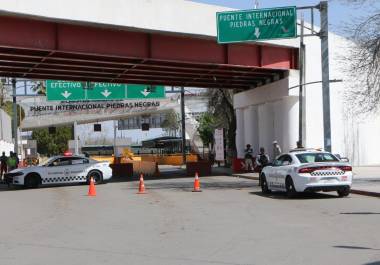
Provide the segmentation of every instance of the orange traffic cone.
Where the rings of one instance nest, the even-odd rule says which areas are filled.
[[[96,191],[93,177],[90,178],[90,183],[89,187],[88,196],[96,196]]]
[[[140,174],[139,189],[138,194],[146,194],[145,186],[144,183],[143,174]]]
[[[200,185],[199,176],[198,178],[198,174],[196,171],[195,175],[194,186],[193,192],[201,192]]]

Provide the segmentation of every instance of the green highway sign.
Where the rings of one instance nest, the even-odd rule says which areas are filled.
[[[127,87],[127,99],[146,99],[144,98],[150,99],[165,98],[166,96],[165,92],[165,88],[164,86],[146,85],[140,85],[128,84]]]
[[[125,91],[126,85],[122,84],[112,83],[93,83],[93,85],[86,89],[87,95],[86,99],[89,100],[109,100],[124,99],[125,97]]]
[[[252,41],[277,39],[284,38],[297,38],[297,19],[296,6],[284,7],[265,9],[258,9],[237,11],[217,12],[216,17],[218,43],[228,43]]]
[[[48,101],[71,101],[94,100],[113,100],[136,99],[156,99],[165,98],[165,87],[163,86],[140,85],[134,84],[100,83],[94,82],[76,82],[66,81],[46,80],[46,92]]]
[[[46,88],[47,100],[83,100],[85,97],[85,92],[80,82],[68,82],[64,81],[46,80]]]

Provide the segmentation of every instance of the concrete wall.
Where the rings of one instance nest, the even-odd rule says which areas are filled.
[[[272,158],[273,156],[272,144],[275,139],[279,142],[283,149],[288,150],[294,147],[297,139],[297,125],[298,119],[294,118],[298,116],[298,99],[294,96],[289,96],[288,89],[289,85],[293,80],[293,76],[249,91],[236,94],[234,98],[234,105],[236,109],[237,121],[237,149],[239,158],[243,158],[245,145],[250,143],[256,153],[258,153],[260,147],[264,147]]]
[[[14,146],[12,141],[11,118],[7,113],[0,109],[0,156],[2,152],[6,152],[7,155],[9,155],[9,152],[14,150]]]
[[[294,147],[298,137],[298,88],[288,90],[288,88],[298,84],[299,71],[289,71],[289,78],[261,87],[234,95],[234,102],[238,121],[240,115],[244,114],[244,125],[238,122],[237,133],[238,153],[241,158],[245,144],[253,144],[256,153],[259,145],[265,147],[271,155],[272,148],[269,143],[273,140],[278,140],[284,152]],[[380,157],[377,152],[380,148],[380,115],[369,115],[363,119],[352,116],[352,107],[346,103],[345,92],[350,86],[351,75],[344,71],[345,63],[342,59],[347,53],[347,49],[353,44],[344,38],[330,33],[330,79],[344,79],[343,83],[330,83],[331,132],[332,136],[332,152],[347,156],[354,165],[380,165]],[[304,142],[306,147],[323,148],[323,119],[322,88],[321,84],[306,85],[304,100],[305,105]],[[315,37],[305,38],[306,50],[306,82],[321,81],[320,40]],[[253,121],[255,127],[246,128],[248,121]],[[259,112],[252,112],[252,107]],[[269,124],[274,121],[274,125]]]

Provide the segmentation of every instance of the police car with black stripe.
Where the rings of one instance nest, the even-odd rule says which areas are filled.
[[[11,171],[5,175],[5,179],[8,184],[17,185],[23,185],[24,187],[33,188],[38,187],[41,185],[47,185],[51,184],[55,185],[60,184],[83,183],[89,183],[91,176],[94,180],[95,184],[101,183],[108,180],[112,177],[112,170],[109,166],[109,162],[101,162],[82,156],[56,156],[52,157],[40,165],[20,169],[16,169]]]
[[[296,149],[288,153],[278,156],[273,163],[265,167],[260,174],[260,185],[263,193],[268,193],[273,190],[280,191],[285,191],[289,197],[293,197],[298,192],[336,191],[341,198],[349,195],[352,183],[352,168],[350,164],[340,159],[336,156],[328,152],[320,151],[312,149]]]

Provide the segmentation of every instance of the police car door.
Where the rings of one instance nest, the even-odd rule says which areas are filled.
[[[72,157],[71,162],[70,174],[71,178],[70,179],[71,182],[85,182],[86,180],[87,174],[87,170],[86,170],[89,166],[89,161],[87,158],[79,157]]]
[[[281,157],[281,164],[277,169],[275,183],[276,181],[276,186],[280,188],[281,190],[285,190],[285,181],[286,177],[291,169],[292,159],[290,155],[286,154],[282,156]]]
[[[278,182],[278,174],[280,174],[279,168],[281,167],[284,159],[285,159],[285,155],[281,155],[273,162],[273,166],[271,169],[269,177],[268,175],[268,180],[270,188],[273,189],[279,189]]]
[[[70,157],[60,157],[51,162],[47,167],[46,171],[46,175],[42,177],[42,183],[45,184],[54,184],[65,183],[70,175],[70,171],[71,159]]]

